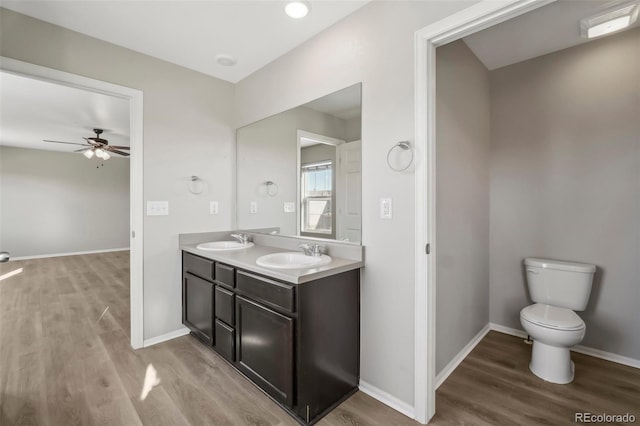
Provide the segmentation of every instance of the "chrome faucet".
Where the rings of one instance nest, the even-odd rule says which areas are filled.
[[[304,250],[305,255],[318,257],[322,255],[325,251],[325,247],[321,245],[317,244],[313,244],[303,243],[298,246],[298,247]]]
[[[237,240],[242,244],[246,244],[250,242],[251,242],[252,238],[250,235],[242,233],[234,233],[229,235],[231,236],[231,237]]]

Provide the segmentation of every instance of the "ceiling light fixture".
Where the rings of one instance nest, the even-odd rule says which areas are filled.
[[[308,14],[310,10],[310,6],[308,2],[304,1],[294,1],[286,4],[285,9],[286,14],[290,17],[295,19],[299,19],[304,17]]]
[[[237,59],[230,55],[226,54],[220,54],[215,57],[216,62],[220,65],[225,66],[232,66],[236,65],[237,61]]]
[[[100,148],[95,147],[90,149],[83,152],[82,154],[88,159],[95,157],[103,160],[107,160],[112,157],[111,156],[108,151],[108,150],[101,148]]]
[[[621,30],[630,26],[637,20],[639,7],[637,2],[620,5],[603,13],[582,19],[580,23],[582,37],[590,39],[602,36]]]

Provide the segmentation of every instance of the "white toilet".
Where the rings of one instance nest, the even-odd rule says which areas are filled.
[[[573,311],[581,311],[585,309],[590,295],[596,265],[543,259],[528,258],[524,260],[529,293],[534,304],[523,308],[520,314],[521,324],[533,341],[532,356],[529,368],[537,376],[549,382],[563,384],[572,382],[574,377],[574,366],[570,356],[570,348],[578,343],[583,339],[586,329],[585,322]]]

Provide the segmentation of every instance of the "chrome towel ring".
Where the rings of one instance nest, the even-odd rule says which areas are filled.
[[[414,158],[414,149],[409,141],[402,141],[397,143],[388,151],[387,158],[387,163],[390,169],[397,172],[401,172],[406,170],[410,167],[413,162]],[[394,167],[391,163],[390,159],[392,154],[396,149],[400,149],[402,153],[403,152],[408,150],[411,154],[409,160],[404,167]]]
[[[265,183],[266,187],[266,191],[268,195],[273,197],[273,196],[277,195],[278,191],[278,186],[272,181],[268,181],[266,182]]]

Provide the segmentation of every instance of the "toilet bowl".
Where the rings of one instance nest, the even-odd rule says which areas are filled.
[[[576,373],[570,357],[570,348],[581,342],[586,332],[586,324],[573,310],[581,311],[585,309],[590,295],[592,282],[596,267],[590,264],[543,259],[528,258],[524,260],[529,293],[534,304],[523,308],[520,313],[521,325],[533,341],[531,361],[529,367],[534,374],[542,379],[552,383],[563,384],[572,382]]]
[[[531,361],[529,367],[532,373],[546,381],[558,384],[566,384],[573,381],[575,372],[574,366],[570,356],[570,348],[581,342],[585,334],[586,326],[580,317],[571,310],[542,304],[535,304],[522,309],[520,316],[522,326],[533,341]]]

